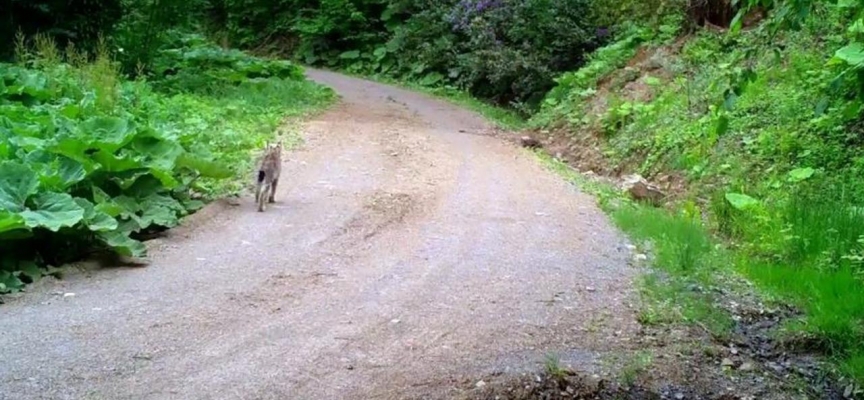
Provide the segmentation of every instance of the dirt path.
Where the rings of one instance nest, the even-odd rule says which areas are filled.
[[[479,376],[539,369],[547,352],[560,353],[563,363],[588,372],[598,367],[604,353],[620,348],[637,327],[628,304],[633,273],[624,241],[590,199],[542,168],[525,152],[491,137],[474,134],[488,128],[476,115],[421,95],[325,72],[309,71],[312,78],[336,89],[344,97],[342,103],[304,127],[305,145],[287,160],[277,204],[264,213],[256,213],[250,197],[236,207],[213,208],[205,221],[172,232],[152,254],[152,264],[143,268],[111,268],[44,283],[0,308],[0,399],[105,399],[343,399],[448,398]]]

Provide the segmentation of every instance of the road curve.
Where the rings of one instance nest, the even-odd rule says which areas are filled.
[[[589,197],[541,167],[528,152],[484,134],[490,128],[475,114],[416,93],[327,72],[310,70],[309,77],[333,88],[343,97],[340,103],[302,126],[305,144],[287,157],[275,205],[258,214],[249,195],[236,206],[215,204],[192,218],[193,222],[154,242],[150,265],[136,268],[103,268],[57,280],[44,279],[28,293],[0,305],[0,399],[342,399],[452,398],[480,376],[542,369],[543,356],[552,351],[577,370],[598,369],[605,354],[627,347],[626,339],[638,329],[631,308],[633,270],[624,241]]]

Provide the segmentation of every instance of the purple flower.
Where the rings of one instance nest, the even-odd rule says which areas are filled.
[[[503,5],[503,0],[460,0],[460,2],[456,5],[452,11],[447,17],[447,22],[450,23],[454,30],[464,30],[468,28],[474,18],[488,11],[499,7]]]

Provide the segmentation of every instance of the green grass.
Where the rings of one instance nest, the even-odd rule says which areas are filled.
[[[672,204],[673,213],[617,200],[605,190],[585,189],[600,195],[601,203],[617,225],[641,245],[648,242],[654,268],[639,283],[647,303],[638,318],[647,325],[682,321],[696,324],[720,338],[727,336],[734,323],[706,292],[691,290],[695,286],[740,290],[729,277],[744,276],[762,294],[796,306],[804,315],[786,324],[783,331],[805,339],[838,364],[840,370],[864,384],[864,212],[864,149],[861,145],[861,107],[850,97],[826,90],[838,71],[825,63],[844,43],[845,23],[841,12],[828,5],[816,7],[802,29],[772,37],[759,28],[728,35],[700,32],[688,38],[678,54],[662,58],[662,70],[635,71],[621,68],[636,48],[627,36],[597,53],[583,70],[566,74],[531,124],[543,128],[565,123],[574,132],[602,136],[601,150],[612,162],[649,177],[662,173],[686,178],[687,186],[679,198],[698,199],[699,206],[691,202]],[[747,63],[755,69],[756,79],[739,95],[730,111],[714,112],[741,63],[736,60],[748,49],[756,49],[754,58]],[[638,76],[652,94],[647,100],[633,101],[621,83]],[[738,209],[725,198],[727,193],[746,194],[754,199],[755,206]],[[609,107],[595,115],[598,93],[602,93]],[[651,39],[639,45],[648,49],[661,43]],[[593,90],[602,76],[606,92]],[[783,45],[780,59],[773,56],[776,45]],[[728,121],[727,129],[719,129],[722,114]],[[551,165],[570,179],[572,172]],[[826,107],[817,113],[818,103]]]
[[[864,351],[864,248],[864,216],[857,207],[857,196],[850,196],[845,186],[815,184],[795,192],[792,197],[770,207],[775,218],[783,221],[783,230],[765,233],[765,228],[747,218],[735,221],[740,225],[737,229],[745,237],[761,237],[772,246],[750,246],[738,263],[739,270],[767,293],[792,303],[797,308],[804,312],[803,318],[791,321],[785,326],[789,332],[805,335],[817,347],[838,361],[842,370],[864,383],[864,371],[860,358]]]
[[[639,351],[626,361],[619,374],[619,379],[624,386],[633,386],[639,378],[641,376],[648,372],[653,362],[653,356],[648,351]]]
[[[611,216],[616,225],[638,243],[650,244],[653,270],[643,277],[641,288],[645,298],[649,300],[647,307],[648,316],[644,310],[640,319],[646,321],[655,320],[659,322],[678,321],[697,325],[719,340],[728,338],[734,325],[730,315],[716,304],[710,289],[720,284],[718,280],[724,269],[728,270],[732,266],[724,263],[724,252],[715,246],[708,234],[698,222],[683,216],[671,214],[664,210],[641,205],[632,205],[612,210]]]
[[[568,371],[561,364],[560,357],[556,354],[552,353],[548,353],[545,358],[544,361],[545,370],[548,375],[554,378],[559,379],[563,378],[567,375]]]

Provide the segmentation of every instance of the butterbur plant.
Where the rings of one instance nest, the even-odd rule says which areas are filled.
[[[210,76],[207,82],[215,95],[193,93],[178,81],[162,82],[173,94],[165,95],[146,80],[129,81],[122,76],[104,40],[99,42],[95,56],[89,60],[72,47],[67,48],[65,62],[50,39],[42,39],[36,52],[23,47],[19,52],[30,54],[17,64],[0,63],[0,294],[17,291],[58,266],[94,251],[108,250],[125,256],[146,257],[146,248],[140,239],[178,224],[181,218],[200,208],[211,195],[225,193],[245,172],[244,165],[251,162],[248,152],[272,132],[287,109],[300,112],[330,97],[302,79],[302,69],[290,63],[260,59],[238,51],[224,52],[209,46],[183,46],[176,57],[165,57],[166,67]],[[225,78],[225,71],[238,71],[239,77]]]

